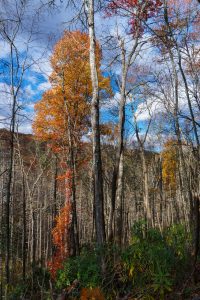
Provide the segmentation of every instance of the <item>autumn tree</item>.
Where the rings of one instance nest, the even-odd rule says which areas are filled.
[[[78,152],[82,144],[80,139],[88,133],[91,126],[89,113],[90,111],[92,92],[92,85],[89,60],[89,36],[85,33],[78,31],[73,32],[65,31],[63,36],[55,46],[51,60],[51,64],[53,71],[50,77],[51,89],[44,93],[43,98],[35,105],[36,113],[36,117],[33,126],[34,131],[37,137],[43,140],[50,142],[54,151],[63,152],[67,158],[68,166],[72,173],[72,213],[73,211],[72,223],[73,239],[72,243],[76,248],[75,253],[79,253],[78,246],[78,235],[76,211],[76,174],[77,170],[76,165],[78,158]],[[97,42],[96,52],[97,64],[97,72],[99,80],[99,85],[100,89],[109,89],[109,80],[103,77],[100,70],[101,51]]]

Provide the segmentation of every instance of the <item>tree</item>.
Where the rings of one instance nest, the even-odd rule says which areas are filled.
[[[51,64],[53,71],[49,78],[51,83],[51,89],[44,93],[42,99],[35,105],[36,115],[33,125],[34,132],[39,139],[49,141],[53,147],[63,149],[70,146],[70,135],[73,140],[72,142],[75,146],[80,142],[82,137],[87,134],[90,129],[90,119],[89,115],[90,109],[90,102],[92,94],[92,86],[90,74],[89,55],[89,38],[87,34],[79,31],[71,32],[65,31],[63,36],[54,47],[54,49],[51,60]],[[98,44],[96,52],[98,67],[98,73],[101,89],[107,89],[109,86],[109,80],[103,77],[100,70],[101,51]]]
[[[141,48],[145,42],[142,38],[145,28],[145,22],[156,15],[162,5],[162,3],[158,0],[147,1],[117,0],[111,0],[106,7],[106,12],[107,16],[117,15],[126,18],[130,29],[129,32],[129,39],[125,35],[124,37],[117,34],[120,51],[121,61],[121,79],[119,85],[120,93],[118,135],[118,143],[115,163],[113,172],[112,181],[111,217],[109,238],[113,239],[113,233],[112,226],[113,226],[114,212],[116,215],[116,228],[120,228],[122,220],[122,203],[121,205],[122,197],[123,164],[124,137],[125,123],[125,117],[126,99],[128,95],[127,86],[127,80],[129,68],[135,61],[141,50]],[[121,233],[117,234],[117,240],[120,245],[121,243]],[[115,212],[116,205],[118,208]],[[126,41],[129,40],[129,45]]]
[[[86,0],[85,5],[87,13],[87,20],[89,32],[90,44],[90,68],[92,84],[92,93],[91,114],[92,134],[93,156],[93,165],[94,187],[94,198],[95,214],[96,236],[97,244],[102,246],[105,242],[106,237],[105,232],[104,207],[103,188],[102,167],[101,148],[100,135],[99,112],[99,80],[97,71],[98,67],[96,52],[97,44],[95,33],[95,21],[94,17],[95,11],[94,4],[94,0]]]
[[[71,243],[77,248],[76,251],[78,254],[78,234],[76,212],[76,173],[77,153],[81,145],[81,139],[85,134],[89,132],[90,126],[90,119],[89,115],[90,107],[90,100],[92,96],[92,82],[90,73],[89,54],[89,36],[85,33],[79,31],[71,32],[65,31],[63,36],[59,42],[55,45],[54,51],[51,60],[53,71],[50,77],[52,88],[44,94],[42,100],[37,103],[35,107],[36,111],[36,117],[33,126],[34,131],[38,138],[48,141],[52,144],[54,150],[63,152],[67,158],[67,162],[72,174],[72,213],[73,211],[72,226],[73,235],[74,242]],[[95,53],[97,62],[97,72],[99,80],[99,89],[109,89],[109,80],[103,77],[100,70],[101,51],[97,42]]]

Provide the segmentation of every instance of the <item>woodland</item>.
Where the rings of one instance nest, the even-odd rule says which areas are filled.
[[[96,300],[200,300],[200,3],[196,0],[5,0],[0,0],[0,204],[0,300],[62,300],[67,299]],[[59,23],[59,34],[55,29]]]

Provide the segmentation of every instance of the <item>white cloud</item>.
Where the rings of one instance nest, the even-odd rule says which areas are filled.
[[[4,42],[6,41],[0,40],[0,58],[4,58],[8,56],[10,52],[10,48],[8,44],[9,43]]]
[[[28,84],[30,85],[28,85],[24,88],[24,92],[25,92],[27,97],[30,98],[36,95],[37,91],[36,93],[36,90],[33,89],[32,85]]]
[[[37,84],[38,80],[36,76],[30,75],[26,77],[26,80],[32,84],[34,85]]]
[[[10,92],[10,86],[6,84],[2,83],[0,83],[0,95],[1,93],[0,102],[0,128],[6,128],[8,129],[10,125],[12,112],[12,98]],[[31,126],[34,114],[34,103],[29,101],[26,101],[26,103],[22,101],[22,102],[17,103],[24,108],[17,111],[16,125],[21,133],[22,132],[26,133],[30,133],[33,131],[32,130]],[[24,91],[19,92],[26,98],[26,94],[28,95],[32,94],[33,96],[34,92],[31,86],[26,86]]]
[[[0,108],[1,116],[5,118],[9,118],[10,116],[10,112],[12,101],[10,92],[10,88],[7,84],[3,83],[0,83],[0,95],[1,93],[0,102]]]
[[[40,84],[37,86],[37,89],[40,91],[45,91],[49,89],[50,89],[51,85],[50,82],[44,82]]]
[[[164,108],[163,102],[155,98],[150,98],[149,96],[148,100],[141,103],[138,106],[135,113],[135,118],[136,116],[137,121],[144,121],[148,120],[152,117],[155,117],[155,115],[161,113],[165,111],[165,106]]]
[[[31,134],[32,132],[32,123],[30,122],[26,122],[22,124],[19,124],[18,129],[18,130],[20,133]]]
[[[114,96],[112,98],[108,98],[101,103],[101,110],[106,110],[116,108],[118,107],[120,99],[120,93],[118,92],[116,92]]]

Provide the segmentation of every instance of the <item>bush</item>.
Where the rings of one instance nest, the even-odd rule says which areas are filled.
[[[191,233],[187,232],[184,226],[180,224],[177,224],[165,229],[164,233],[165,239],[168,245],[172,248],[176,255],[177,256],[179,257],[179,260],[183,260],[183,262],[185,261],[189,254],[189,249],[191,245],[192,241],[192,238]]]
[[[88,249],[84,248],[79,256],[71,258],[68,259],[64,264],[62,269],[57,272],[56,283],[56,287],[57,289],[61,289],[66,288],[66,287],[71,285],[75,280],[78,280],[80,289],[81,288],[83,287],[88,288],[93,288],[101,285],[101,273],[99,259],[98,251],[95,249]]]
[[[145,223],[140,221],[141,222],[135,224],[132,229],[132,239],[131,244],[122,254],[122,260],[127,273],[127,278],[132,281],[132,287],[136,292],[138,294],[142,294],[146,297],[156,297],[159,299],[164,299],[166,293],[170,292],[177,279],[177,274],[184,274],[184,270],[188,262],[187,243],[187,234],[184,229],[184,227],[180,225],[174,226],[166,230],[162,235],[158,229],[146,229]]]

